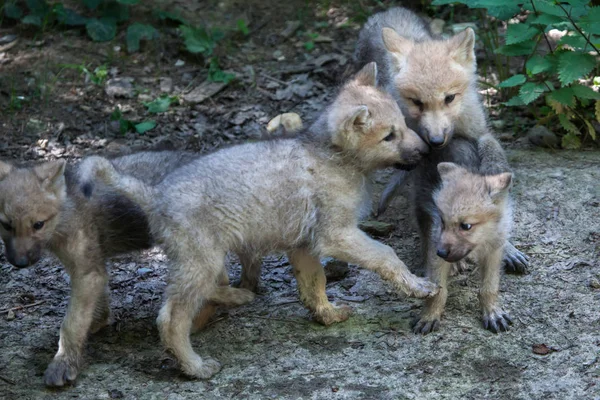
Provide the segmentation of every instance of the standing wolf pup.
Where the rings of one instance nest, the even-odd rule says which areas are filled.
[[[454,136],[462,137],[476,142],[481,138],[486,138],[487,146],[477,146],[481,164],[479,172],[486,175],[504,172],[498,164],[498,159],[504,158],[504,151],[490,132],[477,90],[476,61],[474,51],[475,36],[473,30],[469,28],[447,40],[433,37],[427,24],[412,11],[398,7],[372,16],[360,32],[355,54],[355,70],[374,60],[381,69],[380,79],[386,90],[394,96],[407,119],[408,126],[416,130],[432,148],[434,153],[448,145]],[[528,264],[528,258],[507,241],[505,248],[504,261],[508,270],[524,272]],[[399,172],[394,176],[382,195],[379,208],[380,215],[405,181],[406,172]]]
[[[33,167],[19,168],[0,161],[0,234],[5,246],[7,260],[16,267],[22,268],[35,264],[46,247],[59,257],[71,278],[71,295],[66,315],[60,330],[59,349],[43,376],[47,386],[62,386],[75,380],[81,364],[84,345],[89,332],[95,332],[110,322],[108,275],[105,264],[106,258],[121,253],[148,248],[152,243],[146,216],[139,206],[126,197],[99,183],[96,187],[96,195],[90,201],[80,194],[77,166],[66,166],[65,161],[52,161]],[[197,157],[190,153],[162,152],[144,152],[113,159],[115,167],[132,175],[150,185],[158,183],[167,173]]]
[[[148,215],[153,236],[162,244],[172,263],[165,301],[157,320],[163,344],[178,358],[182,371],[193,377],[208,378],[220,369],[220,364],[213,359],[201,357],[193,351],[189,336],[193,317],[218,286],[219,275],[223,273],[225,256],[229,251],[260,255],[275,251],[286,251],[293,267],[302,301],[318,318],[341,321],[349,317],[346,309],[334,307],[328,300],[325,291],[325,275],[318,257],[330,256],[360,265],[376,272],[406,294],[421,298],[435,295],[438,287],[425,279],[414,276],[391,248],[370,238],[357,227],[359,217],[368,209],[368,174],[377,169],[395,165],[408,166],[417,163],[428,146],[414,132],[407,128],[398,106],[390,95],[376,88],[376,64],[370,62],[342,88],[334,101],[307,132],[295,138],[250,143],[231,147],[203,157],[175,171],[156,187],[148,186],[138,180],[118,173],[108,160],[98,157],[85,160],[84,175],[102,180],[138,202]]]
[[[499,167],[504,166],[504,172],[493,175],[482,175],[478,173],[480,163],[476,145],[471,141],[457,137],[450,144],[431,156],[430,162],[421,164],[408,180],[423,183],[411,192],[411,201],[418,224],[422,243],[423,256],[427,269],[427,276],[441,285],[438,295],[426,300],[425,309],[413,328],[415,333],[427,334],[438,329],[448,294],[448,276],[451,265],[468,257],[479,263],[481,274],[480,303],[482,308],[484,327],[495,333],[506,330],[511,322],[509,316],[497,305],[503,245],[508,238],[512,220],[512,211],[508,196],[512,178],[507,161],[498,160]],[[479,146],[486,145],[486,139],[482,138]]]

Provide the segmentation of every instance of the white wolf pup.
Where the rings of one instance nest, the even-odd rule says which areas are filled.
[[[333,307],[325,293],[325,275],[318,258],[329,256],[357,264],[374,271],[407,295],[423,298],[435,295],[438,290],[436,285],[412,274],[391,248],[370,238],[357,227],[359,217],[368,209],[368,174],[374,170],[396,165],[411,166],[418,162],[428,146],[406,124],[398,106],[391,96],[376,87],[376,64],[370,63],[342,88],[334,101],[308,131],[298,137],[251,143],[230,147],[200,158],[167,176],[158,186],[150,187],[136,179],[119,174],[108,160],[98,157],[86,159],[87,176],[93,181],[95,177],[114,187],[138,203],[147,214],[153,236],[164,248],[172,263],[165,301],[157,320],[163,343],[177,358],[183,371],[191,377],[208,378],[221,368],[216,360],[201,357],[193,351],[189,336],[193,317],[218,288],[227,251],[245,254],[264,254],[275,251],[287,252],[296,276],[302,301],[318,318],[341,322],[349,316],[346,309]]]

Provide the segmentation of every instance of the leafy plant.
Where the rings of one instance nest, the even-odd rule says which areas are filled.
[[[117,107],[113,112],[110,117],[112,121],[119,121],[120,133],[124,134],[134,129],[137,133],[142,134],[154,128],[157,124],[155,121],[151,120],[144,121],[140,123],[136,123],[130,120],[124,118],[122,113]]]
[[[101,85],[105,81],[108,76],[108,70],[106,65],[102,65],[97,67],[91,72],[86,65],[82,64],[61,64],[60,67],[67,69],[71,69],[76,70],[80,72],[86,76],[86,81],[89,81],[96,85]]]
[[[130,17],[130,6],[138,4],[140,0],[81,0],[87,11],[86,16],[80,14],[60,2],[51,5],[45,0],[25,0],[27,8],[25,11],[15,0],[8,0],[4,6],[4,15],[9,18],[19,20],[24,24],[35,26],[44,30],[50,26],[55,25],[70,27],[85,27],[87,34],[93,41],[100,42],[109,41],[115,38],[119,25],[128,21]],[[128,52],[134,52],[139,50],[141,40],[151,40],[158,36],[158,31],[150,25],[135,23],[128,26],[126,37]]]
[[[599,87],[594,83],[600,71],[597,59],[600,54],[600,6],[593,6],[590,0],[531,0],[527,1],[515,0],[434,0],[433,5],[456,3],[464,4],[469,7],[486,9],[489,16],[496,20],[509,20],[504,38],[505,44],[496,49],[494,53],[510,57],[524,56],[525,60],[520,73],[510,77],[506,74],[498,87],[513,92],[513,97],[504,104],[508,106],[532,106],[543,100],[546,106],[531,108],[540,118],[540,123],[548,124],[556,120],[565,132],[562,141],[563,148],[580,148],[583,139],[588,136],[593,140],[597,139],[596,132],[591,122],[595,117],[600,123],[600,93],[591,87]],[[548,37],[548,33],[552,28],[567,32],[554,47]],[[548,48],[547,53],[537,51],[542,44]],[[521,16],[517,22],[511,19],[517,15]]]
[[[146,106],[149,113],[161,113],[167,111],[171,104],[175,103],[179,100],[177,96],[162,96],[150,102],[142,103]]]
[[[226,84],[230,82],[235,79],[235,74],[229,73],[222,70],[218,62],[217,58],[213,57],[209,65],[208,75],[208,79],[213,82],[222,82]]]
[[[315,46],[315,42],[314,41],[319,35],[318,33],[314,33],[306,32],[305,34],[306,40],[303,45],[304,45],[304,47],[307,51],[311,51],[313,50]]]

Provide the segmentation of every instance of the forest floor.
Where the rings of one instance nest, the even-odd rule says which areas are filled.
[[[478,276],[476,267],[452,279],[448,304],[440,331],[423,337],[412,334],[409,322],[420,313],[422,302],[399,295],[373,273],[354,267],[328,270],[327,292],[332,300],[352,306],[354,313],[348,321],[326,328],[315,323],[298,300],[295,279],[284,256],[265,259],[259,295],[252,304],[220,313],[206,329],[192,336],[197,352],[219,359],[224,369],[207,382],[182,377],[159,341],[155,320],[165,285],[167,261],[158,249],[116,258],[109,262],[114,323],[91,337],[86,349],[86,363],[74,386],[59,390],[45,389],[41,377],[57,348],[59,326],[65,313],[69,292],[68,278],[61,264],[50,254],[30,269],[16,270],[0,255],[0,399],[185,399],[190,398],[383,399],[483,399],[600,399],[600,153],[596,151],[555,151],[533,148],[523,134],[534,122],[514,113],[499,115],[493,106],[489,115],[515,169],[513,243],[531,257],[529,275],[504,275],[501,285],[501,300],[515,321],[510,332],[495,335],[482,328],[477,298]],[[236,74],[237,79],[199,103],[196,94],[206,93],[206,69],[199,58],[187,55],[173,27],[164,27],[161,38],[142,47],[141,53],[127,54],[122,33],[110,43],[94,44],[79,31],[54,31],[35,36],[15,26],[0,27],[0,35],[19,34],[18,44],[0,55],[0,104],[3,110],[0,119],[0,159],[26,161],[62,158],[72,161],[95,152],[108,155],[163,146],[200,152],[260,137],[269,119],[283,112],[297,112],[307,123],[327,104],[351,58],[359,26],[348,7],[322,9],[304,2],[246,1],[169,2],[170,6],[213,26],[234,26],[240,17],[248,23],[249,35],[232,34],[225,40],[220,58],[224,68]],[[407,210],[407,201],[401,196],[380,219],[397,227],[381,240],[392,246],[409,266],[420,265],[419,240]],[[155,120],[158,126],[145,133],[120,134],[118,124],[109,118],[116,106],[129,121]],[[110,80],[97,85],[64,64],[107,67]],[[182,98],[163,113],[150,115],[143,104],[165,94]],[[230,264],[230,279],[238,279],[239,266],[233,258]],[[389,170],[375,176],[379,190],[388,179]],[[299,29],[285,38],[289,21],[299,21]],[[115,84],[126,97],[112,97]]]

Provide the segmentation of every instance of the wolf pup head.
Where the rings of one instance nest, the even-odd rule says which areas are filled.
[[[66,197],[66,188],[64,176],[65,162],[61,160],[48,162],[33,168],[16,168],[4,162],[0,162],[0,235],[4,241],[7,260],[16,267],[23,268],[34,264],[39,260],[42,251],[54,232],[61,207]]]
[[[393,75],[393,84],[404,105],[407,115],[419,128],[419,134],[434,148],[442,148],[448,143],[453,134],[455,124],[461,112],[464,97],[471,86],[476,84],[476,60],[474,52],[475,35],[470,27],[448,40],[434,40],[418,42],[402,37],[392,28],[383,28],[382,32],[384,44],[390,55]]]
[[[436,238],[437,248],[437,255],[450,262],[456,262],[465,257],[478,246],[493,246],[502,245],[506,239],[508,228],[508,220],[506,203],[512,180],[512,174],[508,172],[496,175],[485,176],[474,174],[453,163],[444,162],[437,165],[442,182],[441,186],[434,194],[434,201],[438,209],[442,220],[440,237]]]
[[[428,147],[416,133],[407,127],[402,113],[394,99],[388,93],[376,87],[377,77],[377,68],[376,63],[372,62],[363,67],[342,89],[330,108],[327,122],[333,144],[354,159],[362,169],[371,170],[393,166],[408,169],[415,165],[428,150]]]

